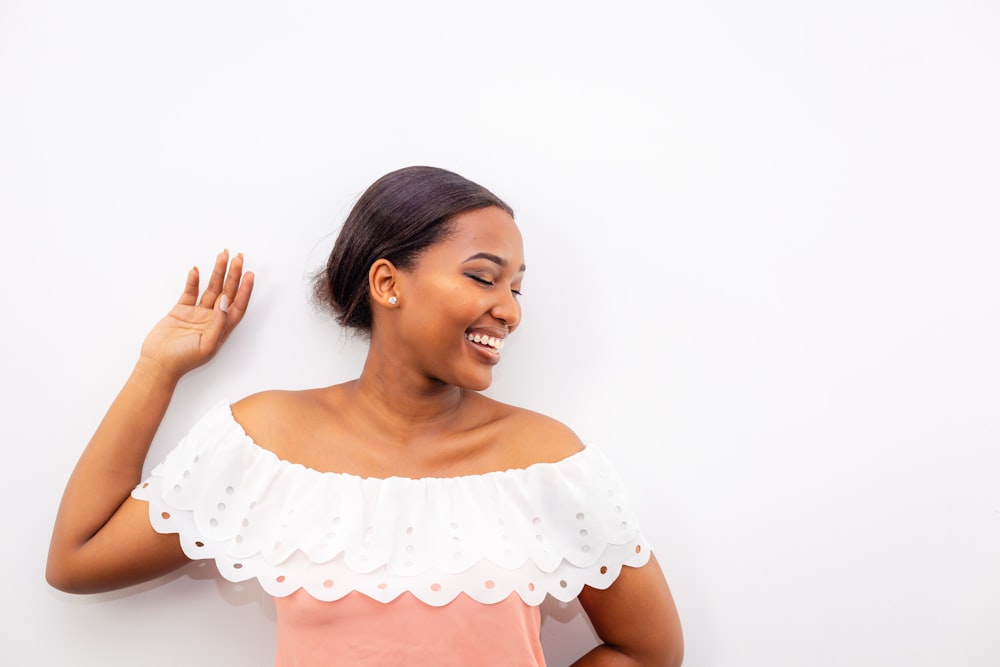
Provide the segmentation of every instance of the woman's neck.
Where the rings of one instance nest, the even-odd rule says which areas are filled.
[[[365,421],[383,431],[385,436],[401,444],[415,443],[430,437],[435,439],[454,430],[464,413],[464,408],[470,396],[469,391],[427,377],[371,349],[361,374],[352,387],[357,407]]]

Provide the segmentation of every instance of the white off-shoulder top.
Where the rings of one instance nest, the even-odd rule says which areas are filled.
[[[266,592],[280,599],[302,590],[317,601],[334,601],[356,592],[385,604],[407,593],[429,606],[445,606],[462,594],[479,603],[496,604],[515,594],[528,606],[538,606],[548,594],[562,602],[574,599],[585,585],[604,590],[615,580],[623,566],[642,567],[651,555],[621,481],[601,452],[594,445],[555,463],[537,463],[526,468],[447,478],[364,478],[349,474],[322,472],[283,460],[254,442],[235,420],[227,402],[209,411],[133,492],[133,497],[149,502],[151,524],[160,533],[178,533],[184,553],[192,559],[213,559],[222,575],[233,582],[256,578]]]

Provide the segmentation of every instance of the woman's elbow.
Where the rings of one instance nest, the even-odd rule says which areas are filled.
[[[47,560],[45,571],[45,578],[47,583],[52,587],[63,592],[77,594],[87,592],[81,588],[80,584],[73,575],[73,569],[62,561],[63,560],[50,554]]]
[[[73,594],[91,594],[105,592],[121,587],[108,582],[107,573],[101,571],[88,562],[86,558],[76,552],[70,553],[62,553],[55,551],[50,551],[46,564],[45,575],[46,582],[52,587],[63,592]]]
[[[663,663],[664,667],[680,667],[683,661],[684,655],[684,649],[683,640],[679,639],[676,643],[671,645],[665,654]]]
[[[666,624],[660,629],[649,633],[645,638],[642,648],[631,652],[635,661],[639,664],[660,667],[680,667],[684,657],[684,643],[683,634],[679,621],[675,618],[675,622]]]
[[[665,635],[656,642],[655,648],[647,654],[647,657],[638,661],[641,665],[655,665],[659,667],[680,667],[683,661],[684,655],[684,646],[683,637],[679,631],[675,633],[664,633]]]
[[[670,667],[680,667],[683,661],[684,655],[684,641],[683,632],[678,619],[674,627],[665,641],[664,654],[665,657],[663,665]]]

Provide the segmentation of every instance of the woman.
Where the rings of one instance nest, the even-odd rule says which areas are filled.
[[[679,621],[666,582],[635,524],[619,482],[597,450],[583,447],[572,431],[552,419],[483,397],[506,339],[520,324],[519,290],[525,269],[521,237],[508,206],[484,188],[445,170],[415,166],[383,176],[362,195],[343,226],[325,270],[317,278],[317,295],[343,323],[371,340],[366,362],[358,380],[321,389],[265,392],[212,410],[138,488],[144,458],[180,377],[209,360],[244,317],[253,287],[253,273],[243,273],[243,257],[221,253],[200,299],[198,269],[191,269],[180,301],[145,340],[136,367],[98,428],[69,480],[54,528],[47,569],[47,580],[58,589],[78,593],[105,591],[148,580],[196,558],[213,558],[223,575],[235,581],[253,577],[275,598],[278,620],[277,665],[377,664],[544,664],[539,641],[539,604],[548,594],[566,601],[577,596],[603,643],[579,659],[578,665],[678,665],[683,651]]]

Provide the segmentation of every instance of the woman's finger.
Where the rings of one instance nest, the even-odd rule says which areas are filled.
[[[216,301],[221,293],[223,287],[228,261],[228,250],[224,250],[217,256],[211,277],[205,291],[202,296],[200,302],[200,306],[208,308],[214,308]]]
[[[242,319],[247,309],[253,288],[255,276],[253,272],[248,272],[244,274],[236,292],[229,305],[228,312],[228,329],[231,331]]]
[[[235,328],[242,320],[245,314],[253,287],[254,275],[251,271],[243,275],[243,276],[234,299],[231,302],[226,295],[220,296],[220,304],[225,303],[227,307],[226,310],[226,325],[221,338],[220,343],[225,341]]]
[[[232,302],[239,286],[242,273],[244,260],[242,253],[238,253],[229,263],[229,267],[222,293]]]
[[[199,285],[199,273],[197,267],[193,267],[188,273],[184,290],[178,301],[180,305],[193,306],[197,302]]]

